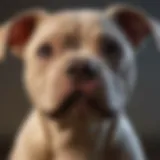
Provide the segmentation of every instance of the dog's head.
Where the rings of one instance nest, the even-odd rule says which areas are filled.
[[[135,51],[149,35],[155,35],[157,26],[148,16],[139,10],[123,5],[114,5],[104,11],[98,10],[70,10],[54,13],[49,13],[43,10],[37,10],[29,11],[13,19],[6,24],[2,26],[0,31],[1,55],[5,52],[5,48],[9,48],[13,54],[22,59],[24,66],[24,79],[25,85],[33,104],[43,111],[53,116],[60,116],[62,112],[67,113],[66,116],[72,115],[76,116],[85,111],[87,115],[102,116],[109,115],[109,111],[123,108],[129,95],[133,88],[135,80]]]

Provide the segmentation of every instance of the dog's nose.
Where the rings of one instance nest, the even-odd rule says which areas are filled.
[[[95,79],[98,75],[98,66],[90,60],[74,60],[69,67],[67,71],[67,73],[70,77],[80,81],[83,80],[91,80]]]

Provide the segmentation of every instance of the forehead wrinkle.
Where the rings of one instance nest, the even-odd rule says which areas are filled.
[[[98,37],[104,33],[104,29],[102,23],[102,19],[103,15],[102,17],[103,13],[101,12],[89,12],[86,14],[85,12],[80,15],[81,19],[80,18],[81,22],[81,26],[82,25],[81,29],[82,31],[82,35],[84,39],[90,39],[94,40],[92,39],[96,40],[97,38]]]
[[[83,34],[84,30],[86,33],[87,29],[88,31],[92,30],[96,25],[97,29],[99,25],[99,20],[101,16],[101,12],[96,10],[85,10],[81,9],[83,10],[78,10],[64,11],[54,15],[56,18],[55,20],[57,25],[59,25],[59,27],[56,27],[62,32],[68,31],[66,30],[68,29],[73,30],[78,28],[78,30],[79,34]]]
[[[57,13],[52,14],[46,19],[41,22],[38,27],[35,34],[37,36],[34,36],[35,38],[34,42],[37,42],[37,44],[42,43],[47,40],[49,41],[50,40],[58,35],[58,34],[63,37],[66,33],[72,33],[76,35],[79,34],[78,36],[82,37],[86,37],[90,34],[93,34],[95,31],[96,30],[102,31],[101,22],[100,20],[103,13],[99,11],[93,10],[78,10],[72,11],[65,11]]]
[[[49,19],[43,23],[42,24],[39,29],[40,31],[41,32],[45,30],[46,30],[46,35],[48,32],[48,35],[61,34],[69,33],[72,32],[78,28],[79,28],[79,21],[77,20],[77,16],[75,15],[68,14],[64,14],[60,13],[62,14],[53,14],[53,16]]]
[[[93,26],[97,25],[100,18],[101,12],[99,12],[96,10],[73,10],[69,11],[63,11],[56,13],[52,15],[52,19],[48,20],[48,24],[46,21],[46,26],[54,26],[55,29],[56,27],[58,32],[58,30],[62,31],[63,29],[63,31],[71,29],[78,27],[79,28],[87,28],[87,26]]]

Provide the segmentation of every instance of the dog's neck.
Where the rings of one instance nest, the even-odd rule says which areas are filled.
[[[89,157],[96,153],[97,148],[94,146],[99,146],[97,144],[97,142],[104,141],[106,137],[103,137],[99,134],[102,134],[102,129],[105,128],[101,125],[104,125],[104,121],[100,120],[94,123],[95,122],[86,122],[86,118],[84,121],[84,119],[79,117],[79,118],[73,120],[69,118],[67,119],[56,120],[50,119],[44,116],[42,116],[43,121],[45,125],[45,131],[47,132],[48,136],[48,141],[50,144],[51,148],[53,148],[53,153],[54,151],[56,157],[60,157],[59,160],[66,158],[64,159],[69,160],[76,159],[73,157],[79,157],[80,160],[90,159]]]

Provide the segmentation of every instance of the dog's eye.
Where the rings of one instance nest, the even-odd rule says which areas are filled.
[[[122,50],[121,46],[120,45],[114,38],[107,37],[103,36],[105,37],[101,37],[100,42],[100,51],[103,55],[105,57],[111,62],[112,67],[117,67],[120,61]]]
[[[53,52],[53,48],[51,44],[46,44],[48,43],[41,45],[39,49],[38,50],[38,56],[45,58],[47,58],[51,56]]]
[[[114,55],[120,52],[121,50],[121,48],[117,41],[113,40],[115,39],[110,38],[103,36],[105,37],[101,37],[100,44],[100,49],[102,53],[109,55]]]

